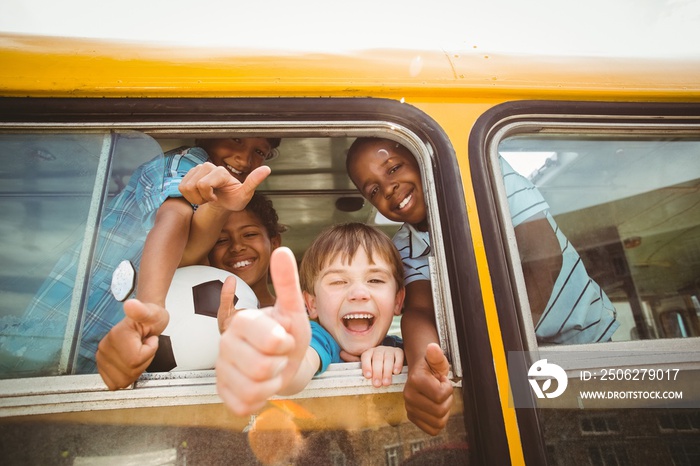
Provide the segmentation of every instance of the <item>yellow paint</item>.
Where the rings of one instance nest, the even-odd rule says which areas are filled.
[[[0,35],[0,96],[167,97],[376,96],[399,98],[406,95],[452,102],[462,100],[511,100],[523,98],[602,99],[686,100],[694,94],[694,100],[700,98],[700,82],[697,63],[679,60],[606,59],[489,55],[488,60],[478,51],[371,50],[334,54],[240,50],[178,46],[174,47],[94,40]],[[419,56],[420,67],[414,66]]]
[[[700,102],[700,68],[698,60],[652,60],[634,59],[485,55],[474,50],[370,50],[338,54],[177,47],[173,48],[123,42],[0,35],[0,97],[380,97],[401,100],[426,112],[444,129],[455,149],[462,179],[491,347],[512,463],[523,464],[524,459],[515,411],[509,405],[510,387],[503,343],[468,161],[467,145],[469,134],[476,119],[491,107],[506,101],[526,99]],[[225,418],[225,428],[242,429],[244,420]],[[222,407],[196,407],[201,414],[215,409],[217,416]],[[179,408],[189,415],[194,408]],[[393,414],[400,419],[404,416],[402,412]],[[302,405],[289,405],[299,411]]]
[[[478,105],[470,104],[454,105],[426,104],[417,106],[435,119],[450,137],[457,157],[465,193],[465,200],[481,289],[494,366],[498,387],[503,418],[510,449],[511,463],[515,465],[525,464],[515,409],[510,405],[510,385],[505,352],[486,255],[471,177],[470,167],[468,161],[468,142],[471,126],[478,117],[494,105],[483,103]],[[470,122],[469,127],[465,126],[465,122]]]

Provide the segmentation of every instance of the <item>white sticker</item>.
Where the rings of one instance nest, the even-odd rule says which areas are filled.
[[[111,293],[118,301],[123,302],[131,295],[135,287],[135,281],[136,273],[134,268],[130,261],[124,259],[113,272],[111,284]]]

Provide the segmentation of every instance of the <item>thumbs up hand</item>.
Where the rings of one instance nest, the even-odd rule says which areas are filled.
[[[237,415],[248,415],[263,407],[268,398],[280,392],[295,375],[309,348],[311,330],[299,284],[299,279],[294,254],[287,248],[279,247],[272,253],[270,270],[277,300],[272,308],[242,310],[232,313],[220,308],[220,326],[226,327],[221,338],[219,355],[216,366],[218,392],[225,404]],[[222,290],[222,303],[232,303],[224,295],[235,292],[235,286],[227,282]]]
[[[449,362],[438,344],[432,343],[427,345],[424,359],[416,361],[414,366],[410,368],[407,381],[404,388],[404,400],[408,418],[417,426],[427,433],[435,436],[446,426],[454,400],[453,395],[453,388],[448,378],[449,368]]]

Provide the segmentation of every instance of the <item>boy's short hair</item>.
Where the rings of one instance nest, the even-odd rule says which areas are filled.
[[[268,161],[275,159],[279,156],[279,151],[278,146],[279,146],[281,142],[281,138],[267,138],[267,139],[270,144],[271,148],[270,152],[266,158],[265,160]]]
[[[377,137],[358,137],[351,145],[346,156],[346,170],[349,174],[349,169],[350,161],[364,149],[368,145],[385,142],[393,144],[396,151],[399,152],[403,151],[413,156],[409,149],[403,145],[397,142],[387,138]]]
[[[322,269],[335,259],[339,255],[350,264],[358,249],[364,248],[371,262],[376,254],[390,265],[392,274],[400,290],[404,287],[404,271],[400,254],[389,237],[378,229],[362,223],[346,223],[332,226],[321,232],[312,243],[305,253],[300,266],[300,284],[303,291],[315,295],[314,288],[315,281]]]
[[[267,161],[277,158],[279,155],[279,150],[277,149],[281,142],[281,138],[265,138],[270,145],[270,152],[265,159]],[[204,148],[206,151],[209,144],[209,141],[220,139],[228,139],[226,138],[196,138],[195,141],[195,145]]]
[[[266,138],[270,144],[270,145],[272,149],[276,148],[280,145],[281,141],[281,138]]]
[[[266,230],[270,239],[274,238],[287,230],[286,226],[279,223],[279,218],[277,213],[273,206],[272,202],[264,195],[256,192],[244,209],[254,214],[259,219]]]

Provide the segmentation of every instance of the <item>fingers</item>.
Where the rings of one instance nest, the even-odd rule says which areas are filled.
[[[158,336],[150,336],[142,340],[138,325],[134,325],[132,320],[125,318],[111,329],[109,333],[100,341],[96,355],[98,371],[106,385],[111,390],[127,387],[137,379],[149,365],[158,347]]]
[[[383,358],[375,358],[372,363],[373,377],[373,384],[375,387],[386,386],[390,386],[392,379],[394,356],[383,352]]]
[[[243,183],[236,178],[225,168],[207,162],[190,169],[179,185],[179,190],[188,202],[195,204],[216,203],[219,207],[229,211],[238,211],[243,210],[252,197],[256,188],[264,181],[271,172],[270,167],[262,166],[257,168],[247,175]]]
[[[368,379],[372,379],[373,386],[378,387],[391,385],[393,374],[400,374],[403,366],[403,350],[399,348],[379,346],[361,353],[361,364],[363,375]]]
[[[404,354],[403,350],[399,350],[396,354],[396,357],[394,358],[393,369],[393,374],[397,375],[400,374],[403,368],[404,358]]]
[[[441,359],[445,357],[438,345],[434,349],[431,343],[427,348],[426,357],[409,370],[408,378],[404,390],[404,398],[407,415],[410,421],[430,435],[436,435],[446,426],[454,400],[453,393],[453,388],[443,369]]]
[[[269,397],[277,393],[281,385],[281,381],[280,377],[261,382],[253,382],[242,374],[236,366],[227,364],[226,360],[219,358],[216,365],[217,381],[217,390],[222,400],[227,407],[237,415],[242,416],[247,416],[262,408]]]
[[[236,277],[230,276],[226,278],[226,279],[222,288],[220,296],[220,303],[217,315],[217,320],[220,333],[224,332],[228,326],[235,310],[233,304],[235,296],[237,281]]]
[[[167,311],[162,307],[155,304],[145,303],[132,298],[124,303],[125,318],[113,327],[104,338],[100,341],[96,355],[98,370],[104,382],[110,390],[127,387],[137,379],[146,369],[152,360],[158,347],[158,335],[166,328],[169,318]]]
[[[449,419],[451,409],[454,402],[452,386],[443,386],[440,394],[432,398],[427,397],[424,393],[417,391],[412,383],[407,382],[404,388],[404,400],[408,419],[425,432],[431,435],[436,435],[446,426]]]
[[[430,435],[435,436],[437,435],[446,427],[449,420],[449,412],[442,416],[423,412],[417,415],[408,414],[408,419],[419,428]]]
[[[262,407],[267,399],[277,393],[282,386],[281,373],[287,365],[287,354],[294,346],[292,337],[269,315],[262,310],[250,309],[235,313],[228,328],[222,336],[219,355],[216,366],[217,376],[217,388],[222,399],[227,406],[238,415],[247,415]]]
[[[294,345],[293,339],[280,324],[276,321],[274,317],[266,312],[269,308],[260,310],[256,309],[244,309],[235,313],[228,328],[222,337],[221,349],[226,351],[240,360],[242,365],[252,366],[249,361],[237,356],[237,352],[241,349],[237,342],[248,345],[262,355],[286,355]]]
[[[214,189],[229,184],[241,184],[224,167],[216,166],[208,161],[189,170],[185,177],[180,181],[179,190],[188,201],[193,204],[201,204],[217,200]]]

